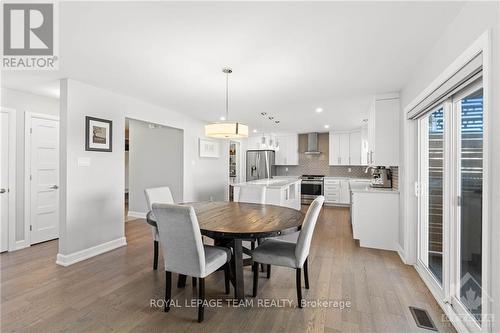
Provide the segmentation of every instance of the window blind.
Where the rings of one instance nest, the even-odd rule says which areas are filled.
[[[480,53],[461,68],[446,81],[437,88],[413,108],[407,112],[407,119],[416,119],[422,116],[432,110],[452,95],[467,85],[479,79],[482,75],[482,68],[483,60],[482,53]]]

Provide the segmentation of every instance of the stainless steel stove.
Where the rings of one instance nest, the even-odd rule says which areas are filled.
[[[317,197],[324,194],[324,175],[304,175],[300,177],[302,178],[301,187],[301,204],[310,204]]]

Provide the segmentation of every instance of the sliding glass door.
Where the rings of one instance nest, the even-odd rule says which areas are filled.
[[[456,154],[456,190],[457,198],[455,207],[456,235],[456,267],[454,299],[458,309],[462,312],[471,314],[479,327],[482,323],[483,305],[483,298],[487,297],[483,290],[483,196],[484,171],[483,166],[484,120],[483,107],[483,89],[479,83],[470,87],[455,98],[454,107],[457,127]]]
[[[420,119],[420,221],[421,230],[420,235],[420,259],[423,264],[432,278],[441,289],[443,278],[443,213],[444,177],[444,153],[445,145],[444,129],[445,119],[444,106],[440,105],[432,112]]]
[[[449,303],[467,326],[474,331],[483,331],[486,309],[488,303],[485,258],[484,251],[487,240],[483,233],[485,204],[484,137],[484,120],[482,80],[478,80],[451,95],[441,103],[419,118],[419,179],[418,183],[419,211],[419,233],[418,266],[423,277],[442,298],[445,303]]]

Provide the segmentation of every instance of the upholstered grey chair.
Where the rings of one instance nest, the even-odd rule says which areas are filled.
[[[153,203],[153,212],[157,221],[160,243],[163,253],[166,276],[165,303],[165,312],[169,312],[171,297],[171,286],[172,272],[199,278],[198,279],[199,304],[198,309],[198,322],[203,321],[204,313],[205,287],[204,278],[224,266],[225,278],[225,292],[229,295],[229,263],[231,256],[231,252],[228,248],[206,245],[203,244],[200,230],[197,218],[193,207],[170,204],[161,204]]]
[[[164,203],[173,204],[174,202],[173,197],[170,190],[168,186],[164,186],[162,187],[158,187],[145,189],[146,200],[148,208],[151,212],[153,203]],[[153,269],[156,270],[158,265],[158,245],[159,237],[157,228],[152,226],[153,242],[154,248]]]
[[[309,282],[307,261],[314,229],[321,209],[325,199],[323,196],[318,196],[311,204],[306,214],[298,239],[296,243],[273,239],[267,239],[252,252],[253,266],[253,297],[256,297],[258,285],[258,263],[295,268],[296,272],[296,284],[298,303],[299,308],[302,308],[301,270],[304,269],[305,286],[309,290]]]

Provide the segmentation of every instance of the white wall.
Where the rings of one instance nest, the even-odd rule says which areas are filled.
[[[490,281],[492,285],[490,296],[493,300],[492,314],[497,318],[493,323],[493,332],[500,332],[500,251],[500,222],[500,171],[500,143],[500,4],[496,2],[468,2],[450,25],[431,51],[414,73],[414,77],[410,80],[401,93],[403,108],[407,105],[439,75],[450,64],[480,36],[486,30],[491,30],[492,46],[491,60],[492,59],[490,92],[492,97],[489,111],[490,119],[489,127],[490,133],[490,179],[489,183],[492,194],[490,198],[491,206],[490,213],[492,229],[489,236],[492,241]],[[404,138],[409,137],[414,129],[405,124]],[[409,207],[411,215],[414,215],[414,207]],[[409,244],[405,244],[407,251],[412,250],[408,248]],[[405,171],[413,166],[405,166]],[[409,182],[403,186],[413,186]],[[414,206],[413,202],[406,202],[409,204]],[[416,233],[412,236],[416,239]]]
[[[59,245],[59,251],[62,256],[70,257],[77,251],[86,251],[90,248],[119,239],[124,236],[124,218],[123,214],[124,200],[124,145],[125,117],[155,123],[184,130],[184,170],[183,183],[184,201],[213,200],[223,200],[226,196],[228,177],[228,141],[221,141],[221,159],[201,159],[198,154],[198,138],[204,135],[204,123],[182,114],[74,80],[68,79],[61,82],[61,233]],[[84,152],[84,119],[87,115],[113,120],[113,153]],[[77,157],[91,157],[91,166],[82,168],[77,167]]]
[[[1,88],[1,106],[11,108],[16,110],[16,167],[17,171],[16,176],[16,241],[21,241],[26,239],[24,233],[24,197],[25,193],[24,189],[25,165],[24,157],[25,131],[25,112],[32,112],[59,116],[59,100],[54,98],[45,97],[6,88]],[[24,243],[24,246],[29,245]]]
[[[148,209],[145,197],[144,190],[151,187],[165,186],[169,186],[175,202],[183,202],[183,132],[182,130],[164,126],[160,128],[150,128],[148,123],[130,119],[129,122],[129,144],[130,148],[129,155],[129,213],[147,214]]]

